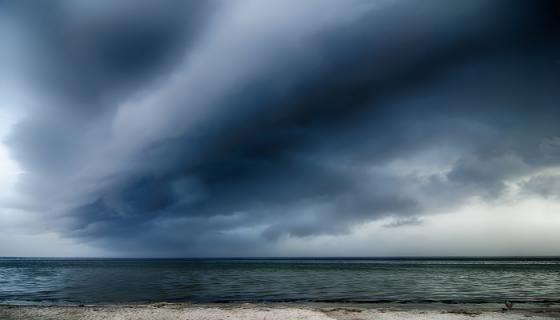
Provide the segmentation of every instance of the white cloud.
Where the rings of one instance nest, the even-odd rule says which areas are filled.
[[[18,176],[22,173],[22,171],[16,162],[10,156],[9,150],[3,142],[5,138],[9,133],[12,126],[17,122],[18,116],[12,109],[5,106],[0,106],[0,212],[2,209],[2,200],[11,197],[15,196],[14,191]],[[5,95],[0,95],[0,96],[5,97]],[[6,101],[2,102],[6,104]],[[17,102],[11,102],[15,104]]]
[[[521,256],[525,255],[542,256],[560,256],[560,250],[557,245],[560,241],[560,214],[560,202],[554,202],[537,198],[531,198],[507,204],[494,205],[475,200],[455,211],[440,215],[424,217],[420,225],[407,225],[397,228],[385,228],[386,223],[394,222],[392,218],[375,221],[355,228],[353,233],[343,236],[324,236],[309,238],[286,238],[276,246],[280,255],[285,254],[295,256],[313,256],[320,252],[325,256]]]
[[[84,257],[107,256],[106,252],[81,243],[77,243],[73,240],[62,238],[57,234],[49,232],[34,234],[27,234],[19,232],[6,232],[0,232],[0,256],[9,257]]]

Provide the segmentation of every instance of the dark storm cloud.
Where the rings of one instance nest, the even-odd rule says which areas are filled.
[[[12,153],[27,173],[19,186],[53,217],[53,226],[63,234],[134,254],[255,255],[282,238],[348,233],[353,226],[385,217],[397,217],[391,227],[420,223],[418,215],[448,211],[473,195],[495,201],[505,192],[508,183],[558,164],[557,125],[560,115],[557,103],[560,80],[557,15],[553,1],[462,1],[452,4],[445,1],[325,1],[299,3],[223,2],[142,1],[138,4],[105,2],[90,8],[59,0],[40,11],[33,2],[19,9],[33,35],[45,39],[42,66],[51,81],[43,80],[54,98],[38,106],[17,126],[9,139]]]
[[[157,3],[149,0],[131,1],[79,1],[57,0],[47,2],[35,1],[8,1],[11,9],[21,19],[24,26],[31,34],[36,50],[40,51],[36,57],[42,64],[34,71],[43,77],[48,90],[62,90],[67,95],[89,100],[97,100],[157,75],[163,64],[170,68],[178,58],[177,54],[192,44],[211,10],[212,2],[195,0],[186,1],[164,0]],[[83,103],[73,105],[74,108],[85,105]],[[99,109],[98,100],[94,108]]]

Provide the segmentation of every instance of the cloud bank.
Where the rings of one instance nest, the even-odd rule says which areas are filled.
[[[560,70],[558,8],[554,1],[405,1],[323,0],[268,2],[260,1],[110,1],[64,2],[3,1],[6,45],[11,47],[1,59],[9,71],[2,81],[25,91],[30,104],[9,106],[22,115],[4,141],[23,173],[17,183],[17,197],[0,206],[34,214],[42,227],[66,237],[126,255],[258,255],[283,239],[308,239],[349,234],[364,223],[392,217],[389,229],[421,225],[422,217],[452,212],[474,198],[491,203],[532,196],[552,198],[558,195]]]

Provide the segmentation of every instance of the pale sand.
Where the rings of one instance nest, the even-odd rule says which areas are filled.
[[[468,311],[461,309],[446,310],[438,309],[418,309],[402,310],[387,308],[349,307],[297,305],[264,305],[254,304],[220,305],[155,304],[151,305],[123,306],[0,306],[0,320],[75,320],[79,319],[90,320],[210,320],[226,319],[231,320],[237,319],[258,320],[327,320],[331,319],[348,320],[412,320],[416,319],[453,320],[484,320],[559,319],[560,315],[557,310],[507,311],[472,310]]]

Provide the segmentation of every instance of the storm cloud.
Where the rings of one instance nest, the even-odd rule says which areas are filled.
[[[376,1],[354,0],[264,1],[5,1],[0,3],[14,35],[3,43],[22,56],[5,55],[1,62],[17,72],[33,103],[16,108],[22,116],[6,138],[6,145],[23,172],[16,187],[21,197],[9,206],[38,213],[54,233],[129,255],[258,255],[281,239],[347,234],[364,223],[386,218],[396,219],[387,227],[420,226],[423,217],[449,212],[475,197],[490,203],[500,202],[508,195],[550,197],[558,193],[560,94],[559,6],[553,1]]]

